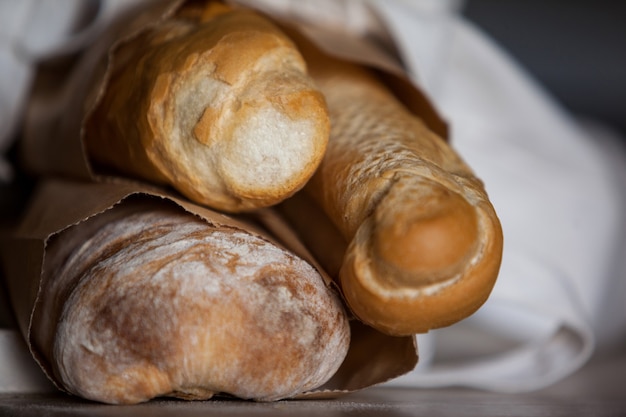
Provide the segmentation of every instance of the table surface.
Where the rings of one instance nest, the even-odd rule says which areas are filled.
[[[293,400],[265,403],[223,399],[191,402],[178,400],[160,399],[143,404],[128,406],[114,406],[94,403],[61,394],[0,394],[0,416],[50,416],[155,417],[166,416],[186,417],[191,416],[314,416],[326,417],[343,416],[396,416],[400,417],[419,416],[439,417],[448,416],[468,417],[473,416],[487,417],[494,416],[562,416],[566,417],[587,416],[626,416],[626,352],[620,352],[594,359],[578,372],[555,385],[541,391],[519,394],[503,394],[465,389],[422,389],[387,387],[375,387],[331,400]]]

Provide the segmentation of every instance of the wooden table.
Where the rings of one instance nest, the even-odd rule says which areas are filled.
[[[344,416],[388,416],[405,417],[414,416],[445,417],[450,416],[461,417],[520,416],[527,417],[552,416],[575,417],[579,416],[610,417],[626,416],[626,351],[621,351],[596,358],[578,372],[555,385],[541,391],[522,394],[503,394],[463,389],[403,389],[388,387],[375,387],[333,400],[322,400],[283,401],[272,403],[259,403],[231,400],[215,400],[200,402],[189,402],[161,399],[133,406],[113,406],[94,403],[59,394],[46,395],[8,394],[0,395],[0,416],[56,416],[149,417],[172,416],[180,417],[197,416],[296,416],[300,417],[313,416],[327,417]]]

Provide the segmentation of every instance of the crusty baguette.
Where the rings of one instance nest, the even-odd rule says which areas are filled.
[[[250,10],[229,8],[218,2],[191,2],[191,6],[118,45],[111,54],[110,73],[103,96],[85,122],[84,144],[92,164],[100,170],[111,170],[172,186],[191,200],[223,211],[236,212],[272,205],[291,195],[307,182],[323,157],[329,134],[329,120],[323,97],[307,74],[305,62],[292,42],[270,21]]]
[[[327,288],[321,276],[309,264],[265,240],[238,229],[212,226],[193,215],[159,201],[129,200],[57,235],[47,248],[40,300],[33,319],[33,341],[58,385],[69,392],[89,399],[110,403],[137,403],[159,396],[171,396],[189,399],[206,399],[219,392],[243,398],[266,401],[289,397],[320,386],[335,373],[347,353],[350,337],[348,320],[339,298]]]
[[[341,265],[330,265],[329,270],[338,270],[340,285],[347,303],[358,318],[380,330],[394,335],[419,333],[451,324],[471,314],[488,298],[498,274],[503,243],[500,223],[481,182],[448,144],[429,129],[420,118],[409,112],[374,74],[365,68],[330,59],[303,42],[300,46],[309,64],[310,73],[325,95],[331,118],[331,136],[324,160],[304,191],[322,209],[344,240]],[[339,246],[317,238],[323,228],[310,221],[312,214],[293,215],[293,209],[290,220],[320,259],[338,259],[326,252]],[[312,206],[299,201],[300,212]]]

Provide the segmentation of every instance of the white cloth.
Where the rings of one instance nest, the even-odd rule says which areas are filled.
[[[142,0],[0,0],[0,182],[9,182],[12,177],[12,168],[3,156],[13,142],[21,120],[21,115],[33,78],[36,65],[46,58],[62,56],[76,51],[95,38],[116,14]],[[95,15],[88,19],[91,10],[96,10]]]
[[[465,386],[512,392],[540,389],[561,379],[583,366],[598,344],[608,344],[625,334],[626,253],[624,209],[626,205],[626,154],[617,140],[601,128],[583,129],[551,100],[508,56],[479,31],[456,14],[459,1],[429,0],[371,0],[397,41],[412,72],[450,123],[452,143],[483,180],[501,219],[506,240],[501,274],[489,300],[475,315],[455,325],[419,337],[420,363],[416,370],[387,384],[420,387]],[[44,390],[37,368],[23,357],[23,344],[7,330],[1,330],[0,347],[0,390]],[[361,8],[364,3],[346,0],[345,7],[334,6],[332,16],[357,31],[365,32],[372,21]],[[318,6],[306,9],[300,0],[263,0],[274,7],[315,14],[330,9]],[[31,61],[21,60],[11,69],[28,82]],[[1,89],[0,100],[23,101],[23,89],[9,96]],[[19,111],[7,114],[2,106],[2,117],[15,118]],[[0,1],[0,17],[9,7]],[[2,88],[8,85],[2,66]],[[0,48],[0,61],[7,49]]]
[[[441,112],[450,122],[452,143],[483,180],[503,224],[505,246],[501,273],[490,299],[474,316],[448,328],[435,331],[418,338],[423,360],[414,372],[395,380],[391,384],[427,387],[459,385],[514,392],[538,389],[554,383],[581,367],[593,353],[596,343],[609,343],[624,334],[626,328],[624,248],[626,183],[625,178],[626,154],[618,141],[609,139],[597,130],[591,135],[583,129],[542,91],[536,83],[480,31],[454,14],[422,11],[397,2],[373,2],[389,24],[402,47],[407,61]]]
[[[17,331],[10,329],[0,329],[0,393],[36,393],[53,392],[55,389],[52,383],[47,379],[30,354],[25,342],[22,337]]]

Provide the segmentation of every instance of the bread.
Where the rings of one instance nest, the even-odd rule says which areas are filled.
[[[326,154],[318,170],[304,190],[313,203],[299,203],[300,211],[321,209],[337,230],[338,239],[343,239],[344,249],[339,267],[331,265],[337,272],[343,294],[351,310],[358,318],[375,328],[393,335],[414,334],[449,325],[470,315],[488,298],[498,274],[502,253],[503,239],[500,223],[482,183],[447,142],[432,132],[419,117],[409,112],[371,71],[359,66],[331,59],[301,41],[300,46],[309,64],[310,73],[325,95],[331,118],[331,136]],[[321,225],[311,223],[312,214],[290,215],[290,221],[320,259],[338,259],[327,251],[342,246],[319,240]]]
[[[239,229],[213,226],[193,215],[159,200],[142,200],[138,198],[124,201],[108,211],[61,232],[48,244],[39,300],[32,321],[32,338],[54,381],[64,390],[88,399],[109,403],[139,403],[161,395],[190,399],[206,399],[220,393],[261,402],[285,398],[319,387],[335,373],[347,353],[350,337],[347,316],[337,295],[329,290],[319,274],[307,263],[266,240]]]
[[[99,102],[86,118],[83,133],[84,146],[91,162],[98,172],[121,174],[171,186],[193,201],[222,211],[239,212],[275,204],[302,188],[319,164],[326,148],[329,132],[329,120],[323,97],[307,74],[305,62],[289,38],[267,19],[250,10],[227,7],[218,2],[190,2],[179,13],[120,43],[110,54],[110,74]]]

